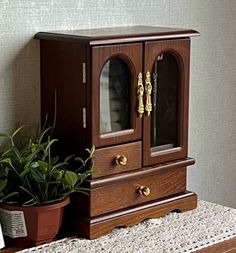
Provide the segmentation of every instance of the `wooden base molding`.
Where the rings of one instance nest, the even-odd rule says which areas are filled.
[[[131,208],[95,217],[87,218],[82,218],[77,221],[75,225],[75,231],[77,235],[90,239],[94,239],[111,232],[113,228],[118,227],[131,226],[137,224],[142,221],[148,218],[157,218],[165,215],[173,211],[178,211],[183,212],[191,210],[197,207],[197,196],[194,192],[187,192],[171,196],[171,197],[161,199]]]

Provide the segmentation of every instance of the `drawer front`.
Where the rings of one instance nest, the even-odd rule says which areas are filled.
[[[186,167],[181,168],[177,168],[165,170],[156,171],[155,173],[148,173],[148,175],[138,176],[133,177],[125,179],[120,180],[111,184],[106,185],[93,189],[90,194],[90,200],[91,208],[90,215],[95,216],[132,206],[165,197],[182,192],[186,191]]]
[[[141,168],[141,142],[136,142],[134,143],[126,144],[122,145],[105,148],[97,149],[96,152],[94,159],[95,172],[93,173],[92,178],[96,178],[120,173],[129,171]]]

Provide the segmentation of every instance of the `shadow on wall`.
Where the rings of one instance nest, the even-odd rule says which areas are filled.
[[[30,129],[30,130],[34,131],[39,128],[40,110],[40,66],[39,62],[40,57],[40,53],[39,40],[31,39],[20,51],[14,59],[11,66],[12,74],[11,72],[12,80],[12,103],[13,109],[11,126],[27,125]]]

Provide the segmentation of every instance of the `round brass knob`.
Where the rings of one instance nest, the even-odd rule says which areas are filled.
[[[141,195],[145,196],[149,196],[151,192],[150,188],[145,186],[140,186],[138,190],[138,191],[140,194]]]
[[[117,157],[116,155],[115,161],[117,165],[125,166],[127,164],[128,160],[126,157],[127,156],[122,155],[118,155]]]

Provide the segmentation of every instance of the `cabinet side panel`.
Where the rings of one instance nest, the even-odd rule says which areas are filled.
[[[41,126],[43,126],[47,117],[46,126],[52,126],[54,117],[56,115],[56,123],[53,135],[60,140],[57,146],[59,152],[65,155],[72,153],[81,153],[87,145],[86,134],[86,128],[83,127],[83,110],[86,106],[86,84],[83,83],[83,63],[86,56],[85,45],[81,45],[76,43],[72,43],[53,41],[41,41],[41,112]]]

